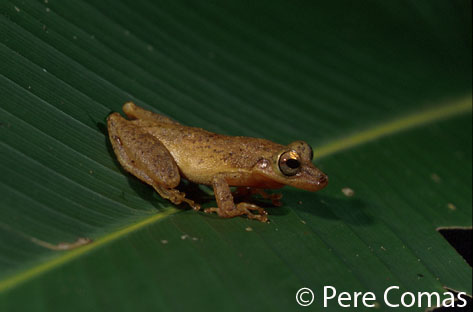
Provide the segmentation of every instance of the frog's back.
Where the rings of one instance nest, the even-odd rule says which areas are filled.
[[[169,150],[183,174],[192,180],[197,180],[197,177],[191,178],[197,173],[201,176],[207,176],[216,174],[218,172],[232,172],[250,170],[260,159],[265,158],[270,159],[272,155],[283,149],[282,145],[264,139],[238,136],[229,136],[210,132],[203,129],[185,126],[178,124],[160,124],[162,125],[146,128],[146,131],[160,140],[166,147]]]

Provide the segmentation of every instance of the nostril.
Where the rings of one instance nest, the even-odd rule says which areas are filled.
[[[322,174],[319,178],[318,180],[319,184],[324,184],[326,183],[328,179],[326,175],[324,174]]]

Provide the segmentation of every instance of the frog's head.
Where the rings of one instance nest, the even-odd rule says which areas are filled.
[[[313,155],[313,151],[309,144],[303,141],[295,141],[273,155],[271,160],[261,159],[256,166],[259,174],[278,183],[288,185],[309,191],[317,191],[325,187],[328,183],[328,176],[312,164]]]

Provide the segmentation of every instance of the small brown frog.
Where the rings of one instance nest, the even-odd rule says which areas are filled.
[[[185,193],[176,190],[181,177],[198,184],[212,185],[218,207],[204,209],[206,213],[217,212],[219,216],[227,218],[243,215],[264,222],[268,220],[266,210],[253,204],[242,202],[235,205],[230,186],[238,186],[237,193],[252,194],[256,193],[270,199],[277,205],[281,194],[266,194],[262,189],[275,189],[288,185],[310,191],[318,191],[328,184],[328,177],[312,164],[313,150],[306,142],[297,141],[285,146],[264,139],[216,134],[199,128],[185,126],[165,116],[151,112],[137,106],[133,102],[124,103],[123,110],[130,120],[126,120],[118,113],[113,113],[108,116],[107,121],[109,136],[114,152],[124,169],[151,186],[163,197],[175,204],[186,202],[195,210],[200,210],[200,205],[185,197]]]

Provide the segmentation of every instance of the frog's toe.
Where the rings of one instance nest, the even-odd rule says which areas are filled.
[[[201,209],[201,206],[193,201],[188,199],[184,199],[184,200],[193,210],[198,211]]]
[[[201,206],[192,200],[185,197],[185,193],[174,190],[176,191],[173,195],[175,196],[171,199],[170,197],[170,199],[174,204],[178,205],[184,202],[188,204],[192,209],[197,211],[201,209]]]
[[[268,220],[267,216],[267,212],[262,208],[252,204],[246,203],[239,203],[235,208],[229,211],[225,211],[218,208],[212,207],[214,208],[208,208],[204,209],[204,213],[209,213],[216,212],[220,217],[227,218],[232,218],[237,216],[246,215],[248,219],[254,219],[258,220],[262,222],[267,222]],[[258,214],[251,213],[251,210],[257,210]]]
[[[248,203],[242,202],[236,205],[236,210],[237,210],[242,214],[246,214],[249,219],[254,219],[258,220],[262,222],[267,222],[268,220],[268,216],[267,218],[268,213],[262,208],[256,205]],[[254,214],[250,211],[258,211],[258,214]]]
[[[219,212],[219,208],[211,207],[213,208],[208,208],[204,209],[205,214],[206,213],[210,213],[214,212],[218,213]]]

